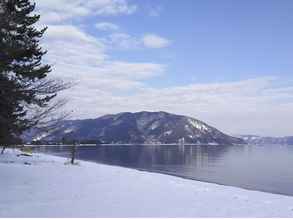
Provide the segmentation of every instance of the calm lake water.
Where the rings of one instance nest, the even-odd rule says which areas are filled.
[[[197,180],[240,187],[249,189],[289,195],[293,196],[293,146],[278,146],[273,146],[107,146],[85,147],[79,147],[77,151],[77,158],[95,162],[132,168],[155,172],[159,172],[183,177]],[[70,147],[41,147],[38,151],[49,153],[61,156],[69,157]]]

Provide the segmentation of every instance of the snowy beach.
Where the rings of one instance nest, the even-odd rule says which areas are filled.
[[[33,154],[33,156],[16,156],[21,153],[16,150],[7,150],[4,155],[0,155],[0,177],[1,181],[0,196],[0,217],[293,217],[293,197],[254,191],[185,179],[161,174],[151,173],[125,168],[105,165],[83,161],[78,161],[78,165],[66,165],[67,160],[64,158],[41,154]]]

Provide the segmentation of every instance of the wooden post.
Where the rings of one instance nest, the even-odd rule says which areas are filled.
[[[1,152],[1,154],[4,154],[4,152],[6,148],[7,147],[3,146]]]
[[[74,143],[71,149],[71,164],[74,164],[76,153],[76,143]]]

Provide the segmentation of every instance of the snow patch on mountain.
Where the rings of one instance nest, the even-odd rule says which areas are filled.
[[[72,128],[67,128],[69,129],[65,129],[64,132],[66,134],[73,132],[75,130]]]
[[[193,127],[202,131],[206,131],[208,130],[207,126],[204,125],[204,124],[197,121],[193,119],[189,118],[188,117],[188,121]]]
[[[165,135],[170,135],[174,132],[171,130],[167,130],[169,131],[165,131],[164,134]]]
[[[154,130],[160,126],[160,122],[158,121],[154,121],[156,122],[153,122],[150,128],[152,129],[150,130]]]
[[[33,141],[39,141],[43,139],[49,135],[48,133],[44,133],[40,134],[40,135],[33,138]]]

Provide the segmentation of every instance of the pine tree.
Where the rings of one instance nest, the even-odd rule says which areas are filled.
[[[44,113],[41,113],[37,116],[32,116],[29,111],[33,106],[39,108],[46,108],[51,99],[53,99],[58,91],[65,89],[65,87],[51,80],[47,80],[47,76],[51,71],[51,67],[46,64],[42,64],[42,58],[46,53],[40,45],[40,41],[47,28],[38,30],[35,26],[41,16],[33,14],[36,5],[29,0],[0,0],[0,145],[7,145],[19,142],[20,135],[27,129],[37,124]]]

